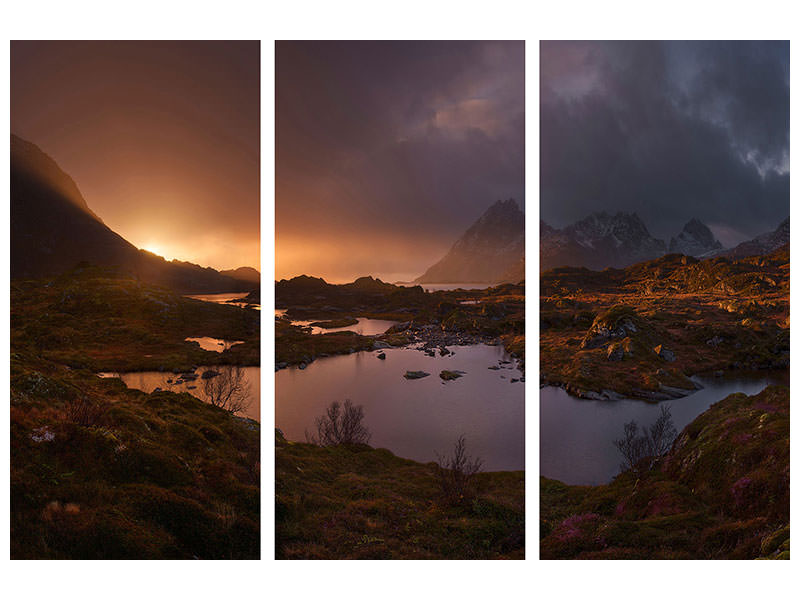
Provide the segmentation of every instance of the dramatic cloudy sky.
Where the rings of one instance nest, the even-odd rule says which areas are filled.
[[[559,228],[598,210],[637,212],[653,234],[668,241],[693,216],[708,224],[724,245],[731,245],[774,228],[789,214],[789,43],[785,42],[545,42],[541,43],[541,217]]]
[[[514,197],[524,208],[524,42],[277,42],[276,49],[276,278],[283,278],[305,273],[340,282],[369,274],[391,281],[414,278],[439,259],[459,236],[496,200]]]
[[[258,42],[11,42],[11,131],[44,150],[74,179],[91,209],[110,227],[133,244],[169,258],[176,258],[218,268],[259,267],[259,213],[260,51]]]

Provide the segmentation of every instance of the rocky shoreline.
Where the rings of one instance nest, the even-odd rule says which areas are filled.
[[[449,348],[483,344],[491,346],[504,345],[503,340],[496,336],[489,336],[456,331],[446,331],[436,324],[417,325],[409,321],[390,327],[385,333],[373,336],[362,336],[354,333],[353,338],[373,340],[369,348],[357,349],[353,347],[343,348],[339,352],[307,353],[300,362],[292,363],[285,361],[276,362],[275,371],[297,365],[302,371],[314,360],[334,355],[351,354],[360,351],[373,351],[393,348],[410,347],[431,357],[451,355],[455,353]],[[516,368],[523,373],[522,381],[524,382],[524,360],[513,353],[509,352],[515,363]],[[313,336],[321,336],[330,334],[307,334]],[[510,364],[513,361],[502,361]]]

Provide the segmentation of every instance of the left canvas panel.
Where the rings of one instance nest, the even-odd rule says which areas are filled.
[[[260,47],[258,41],[11,42],[11,140],[10,425],[11,559],[257,559],[260,555],[260,238],[259,225]]]

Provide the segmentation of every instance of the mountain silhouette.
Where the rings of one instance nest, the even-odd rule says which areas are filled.
[[[143,282],[167,286],[177,291],[201,293],[249,291],[258,285],[221,274],[213,269],[186,262],[171,261],[137,248],[107,226],[88,206],[75,182],[55,162],[36,145],[11,134],[11,149],[10,201],[11,207],[11,279],[50,277],[70,270],[83,263],[115,268],[122,274],[133,276]]]
[[[444,257],[414,281],[418,283],[459,283],[463,282],[484,283],[499,283],[516,279],[517,284],[520,274],[524,280],[525,217],[514,199],[497,201],[459,238]]]

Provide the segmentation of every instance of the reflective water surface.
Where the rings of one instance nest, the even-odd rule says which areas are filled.
[[[289,440],[305,441],[305,432],[315,433],[315,418],[321,415],[332,401],[350,400],[365,407],[365,424],[372,434],[370,446],[387,448],[399,456],[423,462],[435,461],[438,454],[448,454],[459,434],[465,435],[469,454],[482,458],[484,470],[524,470],[524,383],[510,383],[522,375],[512,364],[499,364],[509,358],[501,346],[476,345],[448,347],[455,355],[430,357],[415,349],[389,349],[316,359],[303,370],[293,367],[276,372],[276,424]],[[455,381],[443,382],[438,375],[443,370],[460,370],[467,373]],[[413,380],[404,379],[405,372],[419,370],[430,373],[429,377]],[[385,353],[385,361],[376,357],[381,351]],[[489,366],[500,366],[499,370],[490,370]]]
[[[187,295],[186,297],[194,299],[222,304],[227,304],[242,307],[247,307],[249,306],[257,310],[261,310],[260,304],[255,304],[243,302],[232,302],[230,301],[244,298],[249,294],[245,293],[218,293],[216,294],[201,294]]]
[[[203,350],[221,353],[235,345],[245,343],[242,341],[233,341],[216,338],[206,337],[187,337],[184,341],[196,342]]]
[[[178,393],[187,392],[204,401],[202,373],[208,370],[218,370],[220,367],[212,367],[201,366],[195,372],[198,376],[196,380],[183,382],[178,375],[170,372],[148,371],[122,373],[114,372],[99,373],[99,377],[118,377],[130,388],[134,388],[149,393],[158,388]],[[244,382],[248,389],[249,407],[239,416],[245,416],[260,422],[260,367],[243,367],[244,373]]]
[[[541,475],[571,484],[599,484],[609,482],[619,471],[621,456],[612,442],[622,436],[624,423],[634,419],[641,425],[650,425],[658,416],[661,404],[668,404],[678,433],[712,404],[735,392],[742,392],[749,395],[760,392],[768,385],[777,383],[788,384],[788,376],[784,373],[763,373],[757,376],[730,378],[695,378],[704,388],[683,398],[653,403],[635,400],[600,401],[575,398],[558,387],[545,387],[540,390],[540,461]]]
[[[348,326],[328,329],[316,326],[312,327],[311,334],[320,334],[347,331],[352,331],[365,336],[384,334],[389,328],[398,323],[397,321],[362,318],[358,318],[358,323]],[[309,326],[312,323],[318,321],[307,321],[292,321],[293,325]]]

